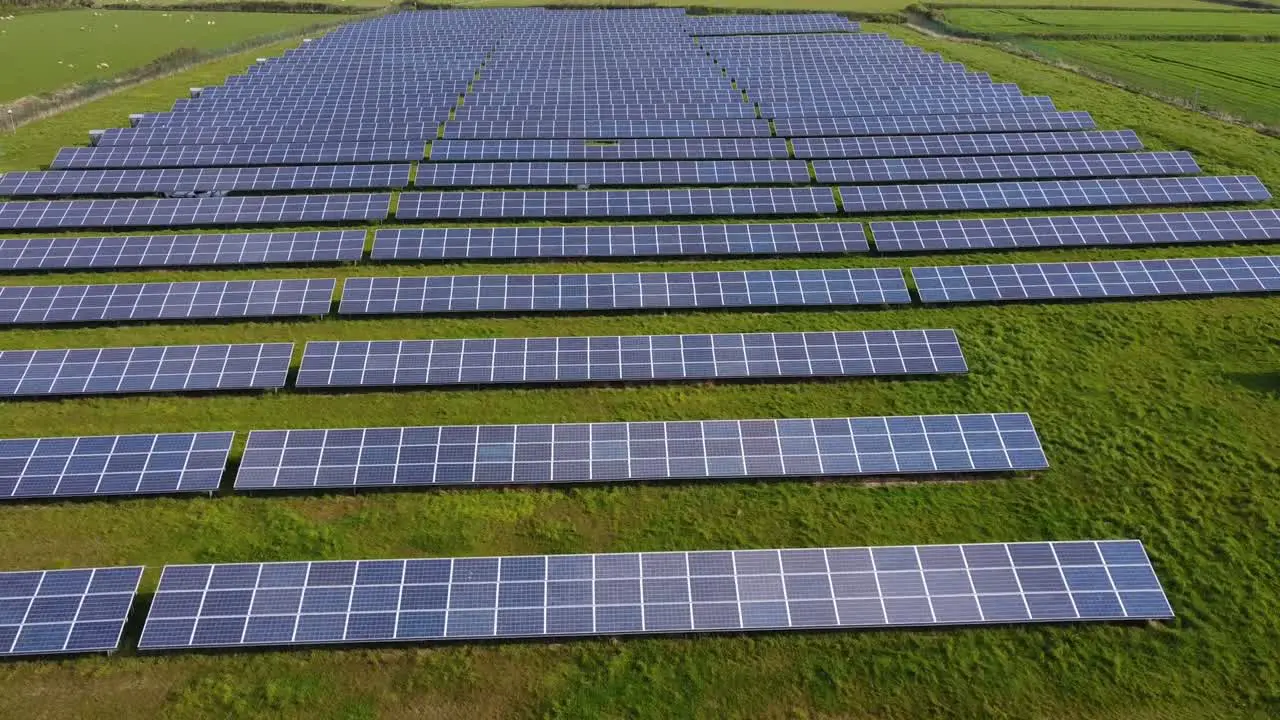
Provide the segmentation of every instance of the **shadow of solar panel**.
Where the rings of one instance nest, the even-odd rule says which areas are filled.
[[[814,160],[813,165],[818,183],[854,182],[890,182],[956,180],[1085,178],[1161,176],[1199,174],[1200,168],[1188,152],[1167,153],[983,156],[944,158],[907,158],[852,160]]]
[[[430,161],[600,160],[753,159],[787,159],[789,155],[785,140],[778,138],[756,138],[660,139],[623,139],[604,144],[577,139],[511,140],[442,140],[432,143]]]
[[[218,490],[234,436],[232,432],[191,433],[11,439],[0,439],[0,500],[192,493],[212,493]]]
[[[558,275],[506,275],[352,278],[345,280],[339,314],[403,314],[479,312],[555,312],[600,310],[744,307],[753,306],[818,306],[876,304],[905,304],[911,302],[901,270],[894,268],[873,269],[794,270],[663,273],[613,273]]]
[[[102,195],[287,190],[354,189],[400,188],[408,185],[411,165],[305,166],[147,170],[84,170],[10,173],[0,176],[0,195],[15,196]]]
[[[145,651],[222,647],[291,646],[493,638],[528,638],[646,634],[987,625],[1045,622],[1168,620],[1174,614],[1141,542],[1134,540],[1089,540],[1028,543],[492,557],[165,566],[138,648]]]
[[[775,188],[771,187],[673,190],[528,191],[473,191],[400,194],[396,215],[397,219],[445,219],[543,217],[564,218],[593,217],[724,216],[827,214],[837,211],[830,188]]]
[[[81,169],[191,167],[216,166],[337,163],[367,163],[423,160],[424,146],[415,141],[393,141],[362,143],[338,143],[314,145],[219,145],[70,147],[61,149],[49,167],[54,170]]]
[[[1272,196],[1255,176],[1210,177],[1118,179],[980,183],[946,185],[840,186],[839,191],[842,199],[844,212],[851,213],[923,210],[962,210],[1028,208],[1048,208],[1165,205],[1264,201]]]
[[[34,656],[62,654],[112,652],[116,650],[143,571],[142,566],[0,572],[0,605],[5,611],[0,616],[0,657]]]
[[[0,350],[0,396],[15,397],[136,393],[221,391],[280,388],[285,384],[293,349],[293,343],[269,344],[161,346],[41,350]]]
[[[390,194],[358,194],[354,195],[311,195],[161,199],[35,201],[0,203],[0,229],[172,227],[328,222],[387,219],[390,203]]]
[[[80,285],[10,286],[0,287],[0,324],[39,324],[69,322],[81,323],[156,320],[267,317],[318,316],[329,313],[336,283],[334,279],[307,279],[301,280],[210,281],[106,285]]]
[[[357,261],[362,258],[366,232],[357,230],[200,235],[150,235],[115,237],[0,239],[0,269],[19,270],[49,270],[148,267],[184,267],[286,263],[324,263]]]
[[[981,265],[923,268],[911,268],[922,302],[951,302],[1201,295],[1280,292],[1280,256],[1245,257],[1062,263],[1039,263],[1008,265]]]
[[[780,118],[775,123],[778,137],[906,135],[937,135],[953,133],[1058,131],[1093,130],[1096,124],[1086,112],[1035,112],[986,115],[927,115],[803,118]]]
[[[809,184],[810,176],[807,163],[797,160],[765,161],[740,160],[712,161],[543,162],[499,163],[431,163],[420,166],[414,184],[419,187],[433,186],[448,187],[517,187],[607,185],[734,185],[790,183]]]
[[[391,229],[377,230],[372,251],[373,260],[389,260],[475,258],[611,257],[778,254],[865,253],[869,248],[860,223],[789,223],[781,224],[595,226]],[[0,259],[4,258],[4,244],[0,241]]]
[[[1026,414],[963,415],[777,420],[752,420],[351,429],[333,430],[252,431],[236,479],[237,490],[290,490],[345,487],[486,485],[758,478],[862,476],[1028,471],[1048,467],[1035,430]]]
[[[445,125],[444,138],[465,140],[494,139],[584,139],[766,137],[772,135],[767,121],[751,119],[721,119],[717,120],[593,120],[563,121],[471,121],[465,120],[451,121]]]
[[[856,158],[975,155],[1001,155],[1088,152],[1111,152],[1139,150],[1144,146],[1132,130],[1118,131],[1100,131],[951,135],[912,135],[898,136],[797,138],[792,141],[797,158]]]
[[[296,383],[300,387],[421,386],[425,385],[558,383],[880,375],[926,375],[968,372],[954,331],[948,330],[778,333],[646,336],[620,336],[342,342],[308,342]]]
[[[1179,244],[1280,240],[1280,212],[1273,210],[1254,210],[1149,214],[1035,217],[940,221],[911,221],[870,223],[880,252],[899,252],[1037,247]]]

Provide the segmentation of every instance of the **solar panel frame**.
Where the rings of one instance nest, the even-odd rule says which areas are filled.
[[[567,312],[600,310],[854,305],[865,304],[904,304],[912,302],[900,268],[860,268],[832,270],[780,270],[662,273],[624,273],[402,277],[366,277],[345,279],[339,310],[339,315],[460,313],[469,312]]]
[[[294,343],[255,344],[127,347],[42,350],[0,350],[0,397],[18,397],[88,395],[135,393],[230,391],[280,388],[285,385]]]
[[[366,233],[360,230],[194,235],[146,235],[115,237],[0,239],[0,270],[57,270],[158,267],[187,267],[284,263],[330,263],[359,261],[363,256]]]
[[[911,268],[921,300],[927,303],[986,302],[1058,299],[1095,299],[1121,297],[1183,296],[1280,292],[1280,255],[1269,256],[1022,264]]]
[[[760,631],[990,625],[1048,622],[1167,620],[1174,614],[1142,542],[1134,539],[1012,543],[526,556],[165,566],[139,645],[141,651],[267,646],[280,647],[397,642]]]
[[[196,493],[215,493],[219,488],[234,437],[233,432],[194,432],[160,434],[0,439],[0,502],[48,498],[67,498]]]
[[[89,653],[112,653],[118,648],[143,570],[143,566],[131,566],[6,572],[0,572],[0,603],[8,610],[0,619],[0,658]]]

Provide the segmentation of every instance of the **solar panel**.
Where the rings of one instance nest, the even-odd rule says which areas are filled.
[[[1182,152],[1133,153],[1058,155],[973,156],[949,158],[901,158],[854,160],[814,160],[813,165],[817,183],[854,182],[888,182],[954,180],[1085,178],[1198,174],[1201,170],[1189,153]]]
[[[1036,247],[1053,247],[1231,242],[1280,240],[1280,210],[1252,210],[1149,214],[1031,217],[965,220],[888,222],[870,224],[880,252],[901,252]]]
[[[434,162],[453,161],[580,160],[759,159],[785,159],[789,157],[786,141],[780,138],[630,139],[611,141],[593,141],[578,139],[514,140],[439,140],[432,145],[430,160]]]
[[[372,163],[422,160],[424,156],[424,146],[415,141],[390,141],[364,143],[249,145],[128,146],[70,147],[61,149],[49,167],[54,170],[71,169],[145,168],[334,163]]]
[[[209,281],[129,284],[10,286],[0,287],[0,324],[40,324],[70,322],[78,323],[188,319],[306,316],[320,316],[328,313],[336,284],[334,279],[301,279],[295,280]]]
[[[725,119],[756,119],[757,115],[755,107],[745,103],[729,104],[665,105],[615,105],[609,104],[545,106],[466,104],[459,108],[455,114],[457,120],[472,121],[499,121],[516,120],[520,121],[643,120],[702,120]]]
[[[778,137],[904,135],[932,135],[954,133],[1055,131],[1092,130],[1096,124],[1087,112],[1035,112],[985,115],[925,115],[801,118],[780,118],[774,122]]]
[[[780,103],[760,103],[759,108],[762,116],[770,119],[805,117],[843,117],[920,115],[997,114],[1057,111],[1050,98],[1039,96],[1016,98],[999,96],[991,98],[926,98],[911,100],[878,100],[822,103],[816,102],[800,104]]]
[[[1043,299],[1169,296],[1280,292],[1280,256],[1057,263],[1043,263],[916,268],[912,269],[922,301],[935,303]]]
[[[119,146],[289,144],[319,144],[343,142],[411,141],[422,147],[437,136],[439,124],[433,122],[416,124],[338,125],[333,123],[276,125],[236,125],[211,128],[182,126],[147,128],[113,128],[105,130],[95,141],[97,147]]]
[[[161,199],[35,201],[0,203],[0,229],[165,227],[330,222],[387,219],[390,203],[390,194],[357,194],[353,195],[311,195]]]
[[[468,187],[515,187],[605,185],[731,185],[782,183],[810,183],[810,176],[807,164],[799,160],[778,161],[728,160],[724,161],[647,161],[591,162],[451,163],[431,163],[420,166],[415,181],[415,186]]]
[[[1166,620],[1174,615],[1141,542],[1134,540],[1088,541],[679,552],[165,566],[139,645],[139,650],[430,641],[449,639],[557,637],[768,630],[962,626],[1038,622]]]
[[[155,267],[182,267],[284,263],[321,263],[358,261],[362,258],[366,232],[359,230],[199,235],[150,235],[115,237],[0,239],[0,270],[44,270]]]
[[[780,188],[778,187],[669,190],[529,191],[480,191],[405,193],[399,195],[396,219],[443,219],[540,217],[563,218],[596,217],[727,216],[813,214],[830,214],[837,211],[830,188]],[[5,210],[0,205],[0,219]]]
[[[408,185],[411,165],[349,165],[141,170],[104,170],[29,172],[16,172],[0,175],[0,195],[15,196],[178,194],[243,191],[400,188]]]
[[[227,432],[10,439],[0,439],[0,500],[186,493],[213,493],[218,489],[235,433]]]
[[[713,119],[709,120],[618,120],[530,121],[509,120],[479,121],[458,120],[447,123],[444,132],[444,139],[581,139],[766,137],[772,134],[767,121],[752,119]]]
[[[0,657],[34,656],[77,653],[110,653],[117,649],[143,570],[141,566],[0,572],[0,631]]]
[[[343,342],[308,342],[297,381],[297,387],[405,386],[471,384],[592,382],[747,378],[964,373],[968,370],[954,332],[950,330],[911,331],[776,333],[653,336],[621,336]]]
[[[925,210],[961,210],[1164,205],[1264,201],[1271,195],[1255,176],[1220,177],[1157,178],[978,183],[947,185],[840,186],[844,212],[879,212]]]
[[[834,253],[865,252],[869,249],[860,223],[788,224],[569,226],[553,227],[531,226],[464,228],[383,229],[375,234],[372,255],[374,260],[401,260],[475,258],[609,257]],[[4,253],[4,245],[0,241],[0,259]]]
[[[0,350],[0,396],[14,397],[22,396],[96,395],[124,393],[191,392],[280,388],[285,384],[293,347],[292,343],[264,344],[164,346],[42,350]]]
[[[1143,144],[1132,130],[1037,133],[947,135],[913,135],[897,136],[797,138],[791,141],[797,158],[857,158],[970,155],[997,155],[1140,150]]]
[[[891,417],[607,423],[253,431],[249,438],[236,480],[237,490],[287,490],[365,486],[436,486],[641,481],[650,480],[858,476],[1039,470],[1048,466],[1030,417],[1022,413]]]
[[[896,268],[877,269],[783,270],[662,273],[608,273],[560,275],[502,275],[354,278],[345,280],[339,314],[381,314],[532,311],[540,312],[631,309],[882,304],[911,303],[901,271]]]

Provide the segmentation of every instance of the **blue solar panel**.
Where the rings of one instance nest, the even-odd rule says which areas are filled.
[[[460,187],[520,187],[618,185],[732,185],[793,183],[809,184],[810,176],[807,164],[799,160],[714,160],[706,161],[542,162],[496,163],[431,163],[420,166],[415,179],[415,186]]]
[[[404,193],[399,196],[396,219],[532,218],[723,216],[830,214],[837,210],[830,188],[771,188],[744,188],[665,190],[535,191],[476,191],[421,193]]]
[[[385,219],[389,213],[390,194],[365,194],[361,195],[313,195],[163,199],[37,201],[0,203],[0,229],[168,227],[330,222]]]
[[[1086,112],[1036,112],[983,115],[925,115],[801,118],[780,118],[774,122],[779,137],[789,137],[904,135],[936,135],[954,133],[1056,131],[1093,130],[1096,124]]]
[[[916,268],[912,269],[922,301],[940,303],[982,301],[1203,295],[1280,292],[1280,256],[1244,257],[1061,263],[1043,263]]]
[[[814,160],[813,165],[817,182],[824,183],[851,182],[890,182],[958,180],[1029,179],[1165,176],[1199,174],[1200,168],[1188,152],[1170,153],[1111,153],[1068,155],[971,156],[947,158],[905,158],[834,160]]]
[[[142,566],[4,572],[0,576],[0,657],[34,656],[79,653],[110,653],[117,649],[143,570]]]
[[[714,119],[710,120],[588,120],[566,121],[524,121],[514,120],[474,121],[460,120],[447,123],[444,132],[444,139],[585,139],[659,138],[769,137],[771,133],[768,121],[752,119]]]
[[[27,396],[91,395],[127,393],[194,392],[280,388],[285,384],[293,349],[293,343],[265,344],[165,346],[38,350],[0,350],[0,396],[12,397]]]
[[[709,308],[713,307],[899,304],[911,302],[901,271],[896,268],[875,269],[733,271],[668,273],[609,273],[566,275],[507,275],[353,278],[345,280],[339,314],[380,314],[532,311],[537,312],[632,309]]]
[[[213,493],[218,489],[235,434],[230,432],[9,439],[0,439],[0,500],[186,493]]]
[[[471,228],[384,229],[376,232],[372,253],[374,260],[400,260],[474,258],[616,257],[701,255],[808,254],[865,252],[869,249],[860,223],[805,223],[751,224],[580,226],[528,226]],[[4,245],[0,241],[0,259],[4,254]]]
[[[317,316],[329,313],[336,281],[332,279],[204,281],[192,282],[92,285],[0,286],[0,324],[40,324],[70,322],[79,323],[218,318]]]
[[[581,160],[758,159],[784,159],[790,156],[784,139],[776,138],[756,138],[664,139],[627,139],[612,141],[593,141],[577,139],[515,140],[440,140],[432,145],[430,158],[433,162],[446,161]]]
[[[1066,542],[680,552],[166,566],[139,643],[140,650],[421,642],[455,639],[563,637],[706,632],[1002,625],[1009,623],[1160,620],[1174,615],[1141,542],[1133,539]]]
[[[1108,245],[1137,245],[1280,240],[1280,212],[1273,210],[1255,210],[1117,215],[1029,217],[989,219],[871,223],[877,247],[880,252],[900,252],[1035,247],[1058,247]]]
[[[54,170],[75,169],[198,167],[253,165],[340,163],[371,163],[421,160],[424,156],[424,146],[415,141],[392,141],[363,143],[339,143],[315,145],[200,145],[178,146],[116,146],[63,148],[49,166]]]
[[[358,261],[362,258],[366,232],[357,230],[198,235],[143,235],[139,236],[12,239],[0,239],[0,270],[45,270],[150,267],[172,267],[290,263],[322,263]]]
[[[376,189],[404,187],[408,185],[411,165],[303,166],[137,170],[82,170],[35,172],[16,172],[0,175],[0,196],[112,195],[153,194],[184,195],[221,192],[336,189]]]

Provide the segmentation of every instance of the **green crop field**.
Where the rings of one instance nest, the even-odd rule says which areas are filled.
[[[178,49],[215,50],[259,37],[348,18],[344,16],[278,13],[121,11],[77,10],[20,15],[11,20],[0,21],[0,79],[0,104],[25,96],[47,93],[74,84],[111,77],[144,65]]]
[[[3,569],[137,563],[148,564],[143,596],[153,590],[162,563],[480,554],[1132,537],[1144,539],[1178,617],[1161,624],[976,628],[948,632],[782,633],[757,635],[140,656],[129,646],[114,656],[0,663],[0,718],[467,718],[1052,718],[1057,719],[1274,718],[1280,711],[1280,575],[1275,540],[1280,523],[1280,422],[1280,303],[1272,296],[1138,302],[1048,303],[853,311],[620,313],[607,315],[190,323],[0,330],[0,348],[207,342],[954,327],[959,332],[972,372],[952,379],[374,392],[93,398],[0,403],[0,436],[211,430],[264,428],[1029,411],[1037,422],[1052,468],[1034,477],[984,479],[966,483],[747,482],[600,487],[0,504]],[[1280,141],[988,47],[926,36],[903,27],[876,27],[1035,94],[1050,94],[1061,108],[1090,110],[1103,128],[1134,128],[1152,149],[1190,149],[1208,173],[1253,173],[1280,190]],[[1280,253],[1280,243],[1248,245],[807,258],[577,263],[456,263],[5,276],[6,284],[447,273],[843,267]],[[83,144],[87,128],[120,125],[128,112],[164,108],[189,87],[215,83],[284,43],[125,91],[3,136],[0,169],[30,169],[46,163],[60,145]]]
[[[1280,45],[1272,43],[1247,43],[1099,41],[1028,42],[1027,47],[1046,57],[1077,65],[1101,73],[1130,85],[1166,96],[1194,100],[1202,106],[1273,127],[1280,125],[1280,76],[1275,71],[1280,65]]]
[[[1195,35],[1210,36],[1265,36],[1280,37],[1280,14],[1256,12],[1164,12],[1119,10],[1103,12],[1080,10],[979,9],[950,9],[945,12],[945,22],[961,30],[986,35],[1076,37],[1153,37],[1162,35],[1181,36]]]

